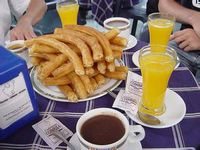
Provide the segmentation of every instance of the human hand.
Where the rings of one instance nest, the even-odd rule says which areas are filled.
[[[23,40],[30,39],[36,37],[36,33],[35,35],[31,22],[26,16],[22,16],[20,20],[18,22],[15,28],[12,29],[10,33],[10,37],[11,41],[16,40]]]
[[[196,13],[193,13],[189,19],[189,21],[190,25],[191,25],[198,36],[200,37],[200,25],[199,27],[200,23],[200,13],[198,12],[194,12]]]
[[[170,40],[174,40],[178,45],[179,47],[185,51],[187,51],[200,50],[200,38],[193,29],[183,29],[185,30],[178,31],[171,36],[170,39]]]

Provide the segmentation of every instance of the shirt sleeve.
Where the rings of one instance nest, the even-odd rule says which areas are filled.
[[[9,5],[11,12],[16,18],[17,19],[19,19],[27,9],[30,2],[30,0],[8,0]]]

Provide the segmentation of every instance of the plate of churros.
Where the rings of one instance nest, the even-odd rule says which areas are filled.
[[[82,99],[77,100],[79,101],[69,100],[65,95],[63,91],[62,93],[61,86],[44,86],[50,84],[60,84],[55,82],[62,82],[58,80],[48,80],[51,78],[48,78],[43,84],[37,77],[37,72],[36,67],[34,67],[31,72],[30,74],[33,86],[35,91],[39,94],[49,99],[62,102],[81,102],[90,100],[98,98],[103,96],[107,94],[107,90],[113,91],[116,87],[118,87],[122,81],[123,80],[118,80],[104,77],[104,76],[99,74],[94,76],[90,78],[91,84],[95,90],[90,96]],[[88,90],[84,87],[86,86],[85,84],[83,88],[83,85],[81,90],[81,88],[76,92],[85,93],[83,92]],[[123,62],[119,60],[119,61],[116,62],[116,65],[119,65],[119,70],[122,65],[123,68]],[[73,84],[78,84],[75,86],[81,86],[81,82],[77,82]],[[66,81],[67,77],[66,79],[62,78],[64,79],[63,82],[67,82],[70,83],[70,81]],[[82,82],[85,79],[81,77],[80,78]],[[77,78],[73,74],[74,78]],[[88,84],[86,85],[90,87],[90,85]],[[68,89],[64,89],[62,90],[66,90]],[[76,79],[74,80],[79,80],[77,79]]]
[[[68,25],[63,28],[56,28],[53,34],[45,35],[25,41],[25,46],[29,48],[29,55],[34,66],[30,74],[34,89],[39,94],[52,100],[55,100],[63,102],[79,102],[97,98],[107,94],[107,90],[112,90],[118,86],[122,81],[126,79],[128,68],[126,67],[121,59],[123,50],[122,43],[115,41],[124,41],[125,39],[118,37],[118,33],[114,29],[104,33],[97,30],[91,27],[78,25]],[[120,48],[120,49],[113,48],[113,46]]]

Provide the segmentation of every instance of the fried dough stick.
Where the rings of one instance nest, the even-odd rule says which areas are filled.
[[[121,31],[117,28],[114,28],[110,30],[104,34],[108,40],[111,40],[115,38],[120,32]]]
[[[34,44],[33,44],[31,48],[30,53],[54,53],[52,54],[56,53],[60,53],[60,51],[50,46],[42,44],[36,43]]]
[[[43,36],[45,37],[56,38],[54,39],[61,41],[65,43],[69,43],[75,45],[80,49],[82,56],[83,63],[85,67],[92,67],[94,63],[92,57],[90,50],[83,40],[82,40],[76,36],[65,34],[52,34],[48,35]]]
[[[94,78],[90,78],[90,80],[94,90],[98,88],[98,85],[95,79]]]
[[[49,76],[53,70],[54,70],[66,61],[68,60],[66,59],[68,59],[66,55],[62,54],[59,54],[59,55],[55,57],[55,59],[50,61],[46,61],[46,62],[41,64],[40,67],[40,71],[38,73],[38,78],[41,80],[43,80]]]
[[[73,71],[74,71],[74,68],[72,63],[70,62],[66,63],[63,64],[59,67],[55,69],[52,73],[52,74],[55,78],[59,78],[68,74]]]
[[[96,81],[99,87],[100,86],[102,85],[105,84],[106,80],[104,76],[101,74],[97,74],[99,75],[94,76],[94,78]]]
[[[111,49],[113,50],[122,52],[124,48],[124,47],[114,44],[111,44]]]
[[[67,97],[69,101],[73,102],[77,102],[78,101],[78,97],[77,96],[75,92],[74,94],[74,92],[70,86],[66,85],[61,85],[57,87],[59,88],[59,90]]]
[[[125,38],[117,36],[118,37],[116,37],[113,39],[109,41],[113,44],[115,44],[121,46],[126,47],[128,43],[128,40]]]
[[[30,53],[29,55],[30,57],[34,57],[42,59],[47,60],[47,61],[54,60],[57,55],[55,54],[41,53]]]
[[[68,34],[79,37],[81,39],[91,48],[93,55],[94,62],[95,61],[99,61],[103,59],[103,52],[102,48],[99,44],[96,38],[82,32],[77,31],[73,30],[58,28],[56,28],[54,32],[54,33],[59,34]]]
[[[110,72],[114,72],[115,70],[115,63],[113,62],[106,62],[107,66],[107,68]]]
[[[75,89],[75,93],[77,94],[80,99],[88,98],[87,97],[88,95],[84,86],[84,85],[81,80],[79,76],[74,72],[73,72],[68,75],[68,76],[72,83],[73,88]]]
[[[62,85],[70,84],[71,82],[67,76],[66,76],[59,78],[49,77],[43,80],[42,82],[45,86],[49,86]]]
[[[101,74],[105,74],[106,70],[106,62],[104,61],[99,61],[101,62],[97,62],[97,69]]]
[[[103,33],[100,32],[91,27],[78,25],[67,25],[63,28],[68,29],[70,29],[82,32],[96,37],[101,45],[102,46],[105,57],[105,60],[108,62],[112,62],[114,59],[112,51],[110,47],[110,44],[108,40]]]
[[[113,54],[115,59],[121,59],[122,57],[122,51],[120,52],[121,51],[117,51],[113,50]]]
[[[82,75],[84,76],[80,76],[80,78],[84,85],[86,90],[89,94],[92,94],[94,91],[94,89],[88,76],[86,75]]]
[[[117,71],[113,72],[107,71],[104,75],[109,78],[111,78],[119,80],[125,80],[127,75],[125,72],[123,72],[119,71],[121,72]]]
[[[83,65],[81,60],[78,55],[65,44],[61,42],[59,42],[59,41],[52,38],[37,38],[33,39],[25,41],[25,45],[27,41],[29,45],[32,44],[37,43],[35,42],[48,45],[57,49],[62,53],[66,55],[72,63],[75,69],[75,72],[79,75],[84,75],[85,73]]]
[[[128,71],[128,67],[126,66],[116,66],[115,70],[118,72],[123,72],[127,73]]]

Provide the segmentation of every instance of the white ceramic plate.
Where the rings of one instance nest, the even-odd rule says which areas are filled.
[[[139,61],[138,57],[139,59],[139,54],[140,50],[136,51],[132,56],[132,62],[139,68],[140,68]],[[177,59],[178,61],[176,62],[178,62],[176,66],[175,65],[175,69],[178,68],[179,64],[180,66],[180,60],[178,56]]]
[[[33,65],[31,63],[28,50],[27,48],[23,49],[25,48],[18,48],[20,49],[10,50],[10,51],[16,54],[25,60],[27,64],[28,69],[30,69]],[[5,42],[6,44],[5,48],[6,47],[7,48],[13,45],[18,44],[22,44],[23,45],[24,44],[24,40],[18,40],[14,41],[10,41],[12,42],[8,41]]]
[[[49,99],[62,102],[70,102],[70,101],[66,99],[66,98],[60,91],[56,86],[44,86],[37,78],[37,74],[36,69],[35,67],[31,70],[30,75],[34,89],[37,93]],[[94,94],[89,97],[85,99],[82,99],[77,102],[80,102],[95,99],[103,96],[107,94],[107,90],[111,91],[115,89],[115,88],[119,86],[122,81],[123,80],[107,79],[106,80],[106,84],[103,85],[98,88],[94,93]],[[116,63],[117,66],[121,66],[124,65],[122,61],[123,60],[117,60]]]
[[[123,51],[128,50],[134,47],[134,45],[135,47],[137,43],[137,39],[132,35],[130,35],[130,38],[129,36],[127,47],[123,49]]]
[[[140,142],[133,143],[129,143],[127,140],[125,144],[126,145],[122,146],[124,147],[118,150],[134,150],[132,149],[137,150],[142,150],[142,146]],[[75,148],[76,150],[80,150],[81,149],[80,146],[80,142],[79,142],[77,134],[76,133],[71,137],[70,142]],[[67,150],[71,150],[68,146],[67,149]]]
[[[165,99],[166,112],[163,115],[156,117],[160,119],[161,123],[162,124],[156,125],[151,125],[144,123],[139,119],[137,115],[133,115],[133,114],[127,111],[126,113],[131,119],[137,123],[147,127],[154,128],[167,128],[177,124],[183,119],[186,113],[186,107],[184,102],[182,98],[175,92],[169,89],[167,89]]]

